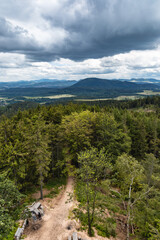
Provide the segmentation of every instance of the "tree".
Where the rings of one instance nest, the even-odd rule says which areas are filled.
[[[49,129],[49,145],[51,153],[50,171],[50,172],[52,172],[53,179],[56,176],[60,177],[60,172],[61,172],[65,169],[66,165],[66,158],[64,161],[64,155],[63,153],[64,151],[61,139],[59,137],[59,125],[57,124],[50,124]]]
[[[117,169],[120,182],[121,191],[125,200],[127,200],[127,204],[126,208],[127,214],[127,240],[129,240],[130,236],[130,226],[131,218],[133,218],[131,211],[132,211],[133,207],[136,203],[136,202],[144,197],[150,189],[146,189],[144,185],[144,190],[140,185],[143,175],[143,171],[144,171],[143,167],[139,164],[137,160],[131,156],[126,155],[128,154],[124,154],[117,158],[116,167]]]
[[[147,120],[147,139],[149,151],[149,153],[152,152],[157,158],[159,157],[160,143],[160,121],[157,117],[157,116],[154,115],[154,116],[149,117]]]
[[[48,149],[49,140],[46,127],[44,120],[41,119],[40,116],[39,116],[34,119],[32,119],[34,123],[31,127],[32,127],[31,132],[29,135],[28,147],[30,150],[30,154],[32,157],[32,161],[34,161],[36,165],[36,173],[37,171],[40,187],[41,200],[42,198],[43,200],[43,185],[44,177],[46,177],[48,173],[49,169],[49,165],[51,160],[50,153]]]
[[[2,239],[7,236],[12,229],[14,224],[14,213],[17,207],[22,196],[19,192],[16,187],[12,181],[6,178],[6,175],[2,174],[0,176],[0,239]]]
[[[92,124],[94,117],[94,113],[92,113],[88,111],[83,111],[79,113],[75,112],[68,116],[66,116],[62,119],[62,123],[60,129],[61,140],[62,138],[63,140],[65,149],[66,147],[68,151],[68,153],[72,159],[73,160],[77,159],[77,153],[91,147],[91,142],[93,137],[92,135],[93,131],[92,128]]]
[[[80,180],[84,186],[84,192],[81,194],[84,194],[84,197],[86,201],[85,209],[87,213],[88,227],[88,232],[91,237],[92,234],[92,225],[94,220],[95,214],[96,204],[97,192],[97,188],[100,183],[101,180],[105,178],[106,173],[106,169],[109,164],[107,161],[106,156],[103,149],[98,152],[97,148],[92,148],[90,149],[80,153],[78,156],[78,160],[80,168],[79,167],[78,174]]]
[[[100,150],[103,146],[106,149],[107,153],[111,155],[114,161],[119,155],[120,155],[124,152],[128,152],[127,153],[130,151],[131,141],[131,140],[126,130],[125,131],[123,126],[122,126],[117,122],[116,121],[113,115],[114,114],[109,113],[101,112],[103,113],[98,113],[96,117],[95,129],[95,143],[94,143]]]
[[[160,181],[159,172],[160,174],[160,168],[158,159],[151,153],[150,154],[146,154],[144,161],[142,162],[143,164],[143,166],[145,170],[146,181],[149,187],[155,185],[157,181]]]
[[[138,224],[139,228],[139,230],[143,236],[149,238],[152,234],[152,238],[155,233],[155,238],[152,239],[158,239],[157,235],[156,236],[156,231],[152,230],[160,225],[157,225],[160,223],[156,222],[156,219],[160,219],[160,192],[159,194],[160,186],[160,168],[159,161],[151,152],[150,154],[146,154],[145,158],[142,163],[144,168],[144,172],[145,176],[144,181],[147,185],[147,190],[152,189],[145,196],[145,198],[140,201],[137,207],[137,212],[139,211],[140,218],[136,217],[136,220]],[[157,229],[157,233],[158,233],[158,227]]]
[[[131,148],[131,155],[138,159],[143,159],[143,158],[145,154],[148,149],[147,150],[148,145],[147,147],[146,135],[147,136],[145,120],[145,116],[141,115],[137,116],[132,115],[134,114],[129,113],[128,116],[127,123],[130,131],[131,143],[132,141]]]
[[[15,184],[20,188],[21,188],[21,183],[25,178],[26,174],[27,162],[27,157],[28,153],[26,150],[25,145],[26,147],[25,127],[24,122],[20,120],[16,122],[15,119],[10,120],[10,121],[6,119],[6,122],[2,121],[0,127],[1,131],[0,132],[0,144],[1,148],[0,157],[0,163],[1,167],[0,168],[1,172],[7,172],[9,178],[13,180],[14,180]]]

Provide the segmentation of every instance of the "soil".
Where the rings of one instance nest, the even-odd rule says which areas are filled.
[[[37,193],[32,194],[32,198],[37,200],[40,199],[41,195],[40,197],[40,191],[35,192]],[[44,197],[50,193],[50,190],[46,189],[43,189],[43,195]]]
[[[75,219],[71,219],[71,215],[72,209],[76,206],[76,202],[74,201],[72,196],[74,187],[73,186],[74,181],[72,177],[69,177],[68,180],[65,190],[64,188],[57,197],[52,199],[48,198],[44,198],[41,202],[44,208],[45,213],[41,221],[38,222],[38,225],[37,230],[34,230],[32,224],[25,230],[24,235],[27,236],[24,240],[68,240],[68,236],[71,236],[73,232],[77,232],[79,237],[86,240],[106,240],[109,238],[104,238],[96,235],[95,233],[95,237],[89,238],[85,232],[82,232],[78,231],[80,227],[80,223],[78,223]],[[116,240],[120,240],[120,238],[116,238]],[[115,238],[110,238],[110,240],[112,240]],[[69,220],[69,216],[70,214],[70,218]]]

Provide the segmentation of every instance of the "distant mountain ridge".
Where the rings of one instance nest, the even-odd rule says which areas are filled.
[[[116,97],[122,95],[134,95],[137,93],[142,92],[145,90],[151,90],[156,91],[160,90],[160,85],[152,84],[153,83],[148,83],[142,82],[144,83],[138,83],[122,80],[112,80],[96,78],[87,78],[79,81],[71,86],[64,89],[62,89],[63,93],[76,95],[78,97],[83,98],[111,98]]]
[[[8,82],[0,82],[0,87],[1,89],[16,88],[48,88],[61,88],[70,86],[76,83],[78,81],[72,80],[65,80],[47,79],[41,79],[39,80],[22,81]]]
[[[149,83],[151,84],[155,84],[159,86],[160,86],[160,80],[155,79],[151,78],[141,78],[121,79],[105,79],[97,78],[93,77],[95,78],[88,78],[80,80],[66,80],[48,79],[30,80],[26,81],[26,80],[17,81],[5,82],[0,82],[0,88],[2,89],[15,88],[42,88],[40,87],[49,88],[64,88],[72,86],[79,87],[91,87],[100,88],[103,86],[110,88],[118,86],[124,88],[122,87],[127,87],[128,83],[145,84]],[[120,82],[121,84],[122,82],[124,83],[120,86]],[[129,86],[134,86],[135,85],[131,85]]]
[[[6,82],[8,83],[0,82],[0,97],[5,98],[5,97],[10,98],[15,98],[20,97],[20,101],[25,99],[23,97],[29,96],[27,97],[42,97],[60,95],[64,95],[68,94],[77,98],[82,98],[80,99],[87,98],[114,98],[120,96],[126,96],[137,95],[137,93],[141,93],[145,90],[150,90],[155,92],[160,91],[160,83],[155,78],[156,84],[150,82],[148,78],[146,83],[143,79],[129,79],[127,82],[126,79],[111,80],[98,78],[88,78],[77,81],[48,79],[33,80],[31,81]],[[151,81],[153,82],[153,78]]]
[[[138,84],[134,82],[118,80],[112,80],[96,78],[87,78],[82,80],[81,80],[69,87],[67,88],[70,89],[75,90],[79,89],[95,90],[102,90],[100,89],[106,90],[104,89],[109,90],[132,89],[137,90],[141,89],[145,90],[154,89],[158,89],[158,87],[156,84],[148,83],[144,83],[144,82],[140,84],[140,83]]]

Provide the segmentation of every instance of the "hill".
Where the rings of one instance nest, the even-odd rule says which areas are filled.
[[[160,89],[159,85],[148,83],[137,83],[125,81],[115,80],[111,80],[96,78],[85,78],[87,79],[80,80],[80,81],[65,89],[65,92],[72,94],[75,94],[79,96],[100,97],[116,97],[122,94],[126,94],[127,95],[143,91],[144,90],[155,90],[153,91]]]
[[[116,89],[126,89],[145,90],[158,89],[158,87],[156,84],[146,83],[137,84],[133,82],[123,81],[115,80],[111,80],[96,78],[88,78],[81,80],[73,85],[68,89],[82,89],[84,88],[89,90],[98,89],[109,89],[107,90]]]
[[[0,105],[3,106],[7,104],[14,103],[18,101],[26,101],[26,99],[32,101],[45,104],[57,101],[69,101],[75,99],[93,99],[116,98],[120,96],[125,97],[130,96],[130,97],[134,96],[139,97],[145,95],[144,90],[148,90],[146,95],[154,95],[159,94],[160,84],[156,83],[157,84],[141,81],[145,79],[136,80],[139,82],[133,82],[132,83],[133,79],[125,80],[122,79],[112,80],[96,78],[88,78],[78,81],[73,81],[49,79],[44,79],[28,81],[6,82],[0,82]]]

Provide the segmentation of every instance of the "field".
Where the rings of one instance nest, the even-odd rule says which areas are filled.
[[[113,95],[113,97],[103,97],[103,93],[101,96],[102,97],[91,96],[89,95],[85,97],[73,94],[66,93],[60,94],[55,93],[51,92],[51,95],[48,94],[50,94],[47,89],[47,93],[44,89],[44,91],[36,92],[35,93],[31,91],[29,95],[29,93],[26,95],[19,94],[19,92],[9,95],[6,92],[6,96],[3,91],[3,96],[1,93],[0,100],[0,106],[4,106],[10,104],[18,102],[23,102],[28,101],[35,102],[41,104],[45,104],[58,102],[69,101],[72,99],[73,101],[80,102],[93,102],[104,101],[115,100],[119,101],[128,100],[134,100],[145,97],[146,96],[160,95],[160,90],[159,92],[157,91],[155,92],[151,90],[145,90],[142,92],[136,93],[138,92],[132,93],[130,96],[129,94],[117,96]]]
[[[70,98],[75,97],[75,95],[67,94],[60,94],[60,95],[46,96],[42,96],[44,97],[40,96],[34,97],[24,96],[25,99],[57,99],[66,98]]]
[[[116,100],[118,101],[125,100],[134,100],[140,98],[140,96],[119,96],[115,98],[106,98],[92,99],[75,99],[75,101],[89,102],[100,101]]]
[[[146,96],[155,95],[160,95],[160,91],[158,92],[157,92],[150,90],[145,90],[142,92],[136,94],[140,95],[144,95]]]

